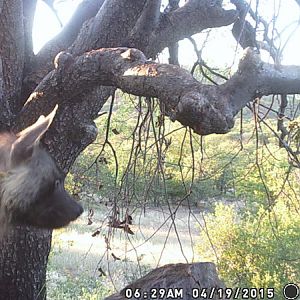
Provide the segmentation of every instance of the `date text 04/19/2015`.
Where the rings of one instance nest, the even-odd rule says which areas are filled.
[[[196,288],[186,292],[194,299],[274,299],[275,293],[274,288],[217,288],[214,287],[210,288]],[[128,288],[124,290],[126,299],[184,299],[185,292],[183,288],[171,288],[167,289],[161,288],[154,288],[149,291],[143,291],[138,288],[134,289]]]

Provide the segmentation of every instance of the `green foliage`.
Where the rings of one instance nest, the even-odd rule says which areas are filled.
[[[49,272],[48,275],[48,299],[52,300],[71,300],[75,299],[84,300],[101,300],[113,293],[113,288],[103,280],[95,278],[89,277],[79,276],[81,277],[75,277],[71,275],[62,275],[56,272]]]
[[[300,118],[299,118],[295,119],[296,120],[290,122],[288,127],[290,131],[290,135],[291,133],[294,137],[295,142],[298,143],[300,142]]]
[[[300,282],[300,262],[299,258],[300,232],[300,219],[296,210],[290,210],[283,202],[276,204],[271,212],[267,211],[262,208],[259,209],[257,214],[250,213],[244,214],[241,219],[231,206],[217,205],[214,213],[209,215],[206,219],[206,225],[205,229],[201,231],[201,243],[196,247],[201,258],[205,260],[212,260],[216,262],[221,276],[227,285],[232,287],[236,286],[243,287],[271,287],[275,288],[276,294],[281,295],[282,287],[289,282]],[[279,295],[277,299],[282,299]]]

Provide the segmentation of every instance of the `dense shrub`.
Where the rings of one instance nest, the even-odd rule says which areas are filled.
[[[206,226],[201,232],[201,241],[197,247],[201,259],[208,260],[212,260],[216,262],[221,276],[228,286],[251,287],[273,287],[278,295],[277,299],[281,299],[281,291],[283,286],[290,282],[300,282],[300,262],[299,258],[300,232],[300,220],[299,215],[296,210],[290,209],[282,202],[275,205],[272,211],[267,211],[261,207],[256,214],[250,213],[245,213],[241,218],[231,206],[216,205],[215,212],[207,217],[205,222]]]

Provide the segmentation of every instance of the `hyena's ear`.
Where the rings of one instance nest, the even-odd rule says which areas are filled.
[[[17,140],[13,144],[11,149],[10,158],[10,162],[12,166],[16,166],[23,161],[31,157],[34,149],[38,145],[40,140],[50,126],[53,120],[57,110],[58,106],[57,104],[52,112],[47,116],[40,116],[38,120],[33,124],[17,134]]]

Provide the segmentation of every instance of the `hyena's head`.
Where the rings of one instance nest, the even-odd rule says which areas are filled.
[[[58,167],[47,151],[40,147],[40,139],[48,129],[55,115],[56,108],[46,117],[42,116],[32,125],[16,135],[8,134],[4,134],[0,135],[0,173],[0,189],[1,193],[0,198],[0,226],[3,227],[1,231],[10,224],[22,224],[51,229],[62,227],[74,220],[83,212],[82,206],[70,196],[64,187],[64,174]]]

